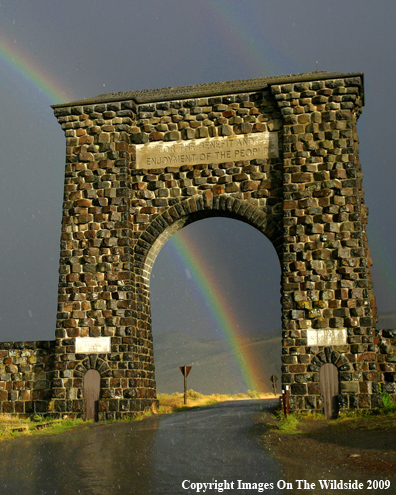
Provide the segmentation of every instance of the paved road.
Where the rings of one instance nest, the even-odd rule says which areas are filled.
[[[281,466],[268,455],[251,432],[256,416],[264,408],[271,406],[271,401],[250,400],[222,403],[214,406],[153,418],[139,422],[124,422],[109,424],[98,424],[84,430],[76,430],[60,435],[18,439],[0,444],[0,495],[59,494],[110,495],[118,493],[136,495],[170,495],[202,493],[211,494],[252,494],[261,492],[274,494],[281,493],[275,486],[282,477]],[[274,489],[259,490],[251,485],[242,490],[238,480],[244,483],[273,483]],[[196,483],[215,483],[216,479],[219,484],[205,490]],[[225,479],[228,483],[221,491]]]

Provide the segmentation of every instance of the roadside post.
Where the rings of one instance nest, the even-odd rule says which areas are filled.
[[[289,415],[290,413],[290,408],[289,395],[290,397],[289,385],[286,385],[286,403],[286,415]]]
[[[288,385],[286,385],[285,390],[282,390],[282,396],[281,401],[282,399],[282,404],[283,414],[286,416],[290,414],[290,410],[289,395],[290,394]]]
[[[184,405],[187,405],[187,377],[191,370],[192,366],[188,366],[184,365],[179,367],[184,377]]]

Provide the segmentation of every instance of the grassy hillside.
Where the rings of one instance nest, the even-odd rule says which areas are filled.
[[[204,394],[222,393],[226,394],[247,393],[247,387],[243,378],[243,371],[247,368],[252,370],[261,392],[271,392],[270,376],[275,373],[280,379],[281,339],[281,332],[277,331],[267,335],[249,335],[248,339],[238,342],[238,347],[245,359],[245,363],[238,363],[228,344],[225,340],[213,340],[177,333],[170,333],[154,336],[154,347],[156,371],[157,389],[159,393],[170,393],[183,391],[183,376],[178,368],[183,365],[192,365],[192,369],[188,378],[188,388]]]
[[[272,373],[278,377],[278,390],[280,386],[281,370],[281,330],[277,330],[269,334],[252,334],[242,341],[238,342],[238,346],[247,360],[244,364],[238,363],[226,340],[204,338],[174,332],[164,334],[154,335],[154,344],[157,386],[158,392],[168,394],[183,391],[183,377],[178,367],[184,365],[192,365],[192,369],[188,379],[188,388],[207,395],[218,393],[227,394],[247,393],[247,388],[240,369],[248,368],[253,370],[255,378],[259,383],[260,392],[272,392],[271,384],[269,379]],[[396,312],[388,312],[379,316],[378,328],[396,328]]]

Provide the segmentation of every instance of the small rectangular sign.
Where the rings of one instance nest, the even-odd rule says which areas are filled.
[[[206,138],[172,142],[157,142],[135,145],[136,151],[136,169],[145,169],[175,167],[185,165],[219,163],[245,160],[264,159],[278,156],[278,132],[266,132],[242,135],[235,135],[224,137]]]
[[[346,345],[347,341],[347,331],[344,327],[344,329],[317,329],[319,330],[311,329],[307,330],[307,335],[308,339],[307,346],[325,346],[342,345]]]
[[[75,352],[83,354],[100,353],[106,353],[111,352],[111,337],[75,337]]]

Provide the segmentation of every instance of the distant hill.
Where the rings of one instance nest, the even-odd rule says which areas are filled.
[[[154,349],[156,372],[157,389],[159,393],[183,392],[183,376],[178,367],[184,365],[192,365],[192,369],[187,381],[188,388],[205,394],[218,393],[233,394],[241,392],[246,393],[246,386],[240,369],[246,365],[238,365],[228,345],[227,341],[203,338],[174,332],[154,336]],[[250,335],[237,343],[243,355],[249,355],[249,362],[245,364],[252,370],[262,392],[271,392],[270,375],[275,374],[280,380],[281,354],[281,331],[279,330],[268,335],[258,334]]]
[[[396,311],[394,312],[388,312],[377,315],[379,316],[379,320],[376,325],[377,330],[378,329],[396,329]]]
[[[226,340],[202,338],[198,336],[172,332],[155,336],[154,343],[157,389],[161,393],[183,392],[183,377],[178,367],[184,365],[192,365],[192,369],[187,381],[188,388],[205,394],[218,393],[233,394],[241,392],[247,392],[240,368],[235,359]],[[281,373],[281,329],[268,334],[252,334],[238,343],[243,353],[249,349],[250,362],[246,365],[255,371],[255,378],[259,382],[261,392],[272,392],[270,380],[271,373],[279,377],[278,386],[279,392]],[[376,328],[383,329],[396,328],[396,312],[381,313]]]

